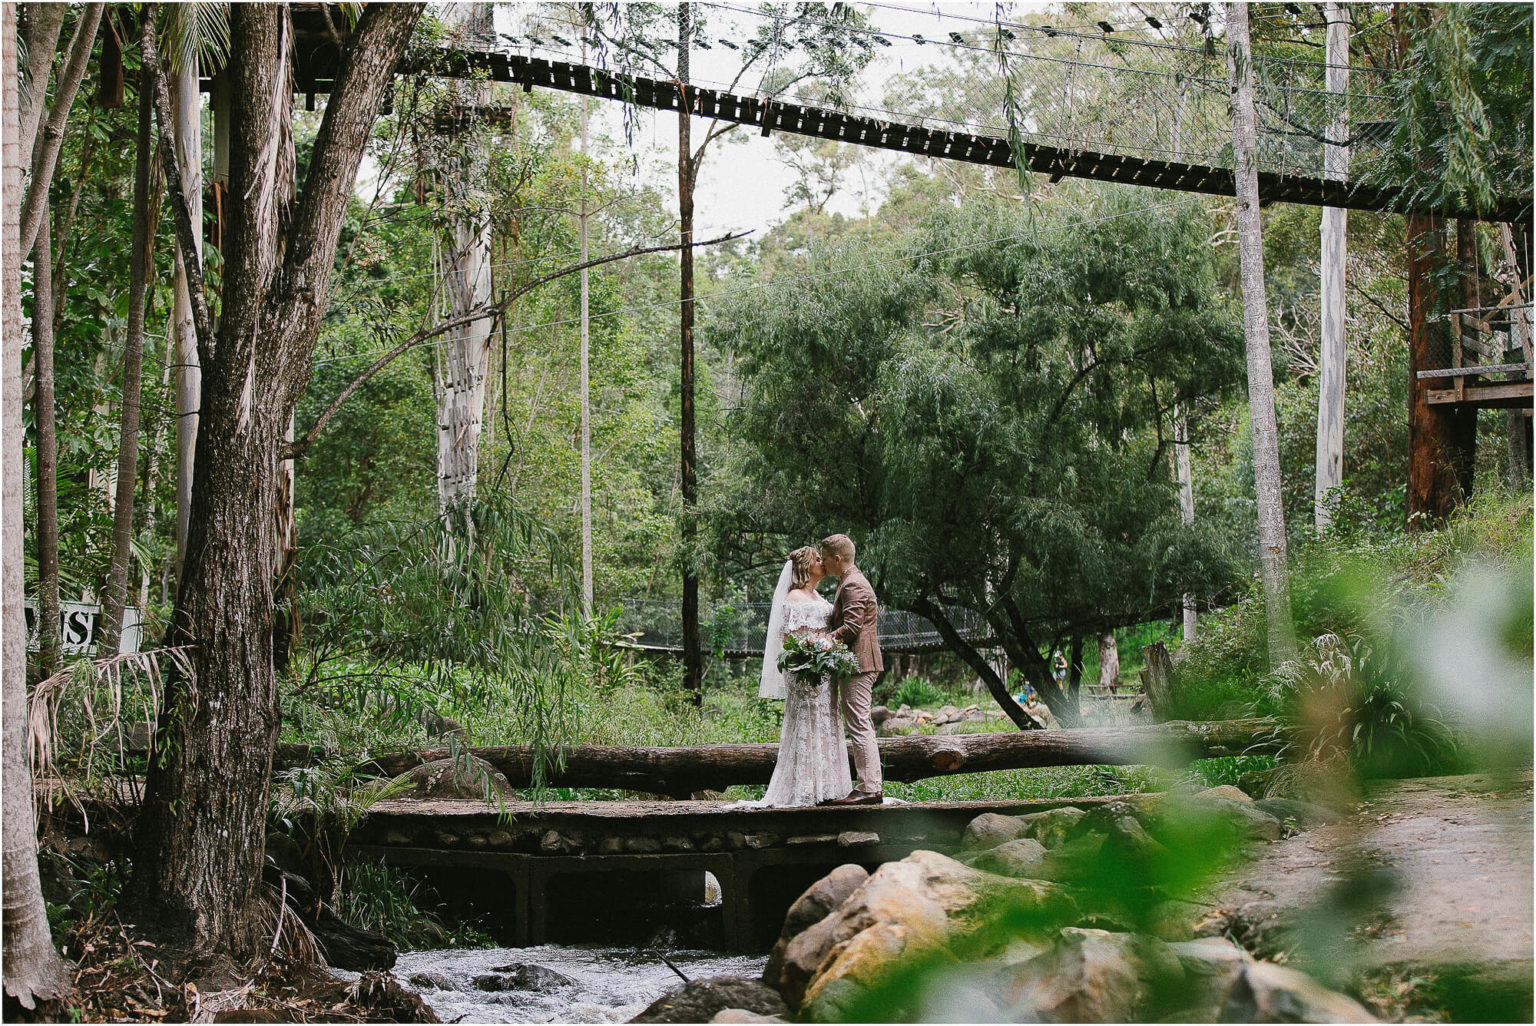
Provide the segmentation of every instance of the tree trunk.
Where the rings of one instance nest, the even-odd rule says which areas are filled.
[[[1098,683],[1100,689],[1112,692],[1119,687],[1120,665],[1117,642],[1112,630],[1107,630],[1100,633],[1097,638],[1099,670]]]
[[[1295,647],[1290,601],[1286,539],[1263,257],[1262,228],[1259,205],[1253,68],[1246,3],[1228,3],[1228,61],[1231,81],[1237,213],[1247,359],[1248,394],[1254,462],[1261,569],[1266,601],[1269,658],[1272,667],[1294,657]]]
[[[444,341],[438,439],[440,511],[452,510],[475,497],[490,352],[491,317],[483,317],[451,330]],[[491,242],[489,214],[473,196],[482,192],[487,171],[485,148],[472,140],[459,140],[458,155],[449,159],[442,183],[452,212],[442,290],[448,299],[447,317],[457,319],[491,304]],[[478,33],[492,31],[490,4],[453,4],[446,13],[454,32]],[[455,84],[456,102],[467,107],[482,106],[489,102],[485,84]]]
[[[879,741],[882,770],[886,780],[911,781],[960,773],[1070,765],[1149,765],[1181,767],[1193,759],[1277,750],[1281,736],[1273,719],[1240,719],[1223,721],[1127,727],[886,738]],[[661,748],[578,746],[565,748],[563,768],[550,768],[549,786],[617,788],[683,796],[702,790],[724,790],[727,786],[769,782],[780,746],[770,743]],[[516,787],[531,787],[536,750],[529,746],[459,749],[489,762]],[[361,767],[366,771],[394,777],[424,763],[454,757],[448,748],[380,756]]]
[[[695,706],[701,705],[703,660],[699,607],[699,581],[695,563],[694,544],[697,532],[694,519],[697,500],[694,385],[693,304],[693,259],[691,243],[693,233],[695,170],[691,144],[691,96],[688,88],[690,72],[691,5],[683,2],[679,7],[678,74],[680,97],[678,120],[678,189],[681,249],[680,258],[680,440],[682,511],[681,535],[683,556],[682,623],[684,659],[684,687]]]
[[[185,557],[188,520],[192,491],[201,379],[195,327],[185,270],[179,257],[175,265],[172,331],[175,346],[176,472],[176,571],[178,576]],[[196,69],[187,68],[176,75],[171,96],[175,125],[175,150],[185,181],[184,186],[192,223],[196,228],[196,259],[202,260],[202,154],[200,105]]]
[[[1144,665],[1141,675],[1143,690],[1156,720],[1167,720],[1177,703],[1175,670],[1165,646],[1162,641],[1143,647]]]
[[[91,3],[82,7],[71,42],[67,61],[60,73],[54,91],[54,101],[31,152],[31,172],[21,210],[20,249],[23,258],[31,252],[42,221],[42,206],[51,183],[65,128],[75,95],[84,76],[105,4]],[[14,73],[15,67],[10,65],[7,72]],[[42,103],[40,95],[36,101],[37,107]]]
[[[582,609],[584,617],[592,617],[594,598],[592,527],[592,483],[590,375],[589,273],[585,266],[580,273],[580,400],[581,438],[580,465],[582,560]],[[589,175],[587,163],[589,106],[587,97],[582,95],[579,131],[582,172],[581,179],[579,261],[584,265],[588,260],[588,199]]]
[[[151,193],[152,134],[155,76],[144,74],[139,85],[139,117],[134,185],[130,269],[130,288],[123,365],[119,452],[110,565],[97,636],[97,658],[106,658],[118,654],[131,561],[142,390],[142,361],[146,296],[153,265],[153,227],[158,219],[159,189]],[[153,18],[145,14],[142,34],[150,37],[156,30]],[[154,52],[153,41],[143,52]]]
[[[1175,425],[1176,436],[1174,449],[1180,501],[1181,523],[1187,529],[1194,527],[1195,509],[1192,485],[1192,473],[1188,408],[1181,403],[1176,412]],[[1183,618],[1183,639],[1186,643],[1194,640],[1197,632],[1196,600],[1194,594],[1186,591],[1182,595],[1181,603]]]
[[[17,66],[16,4],[0,4],[0,67],[6,70],[0,90],[0,136],[3,140],[3,216],[0,220],[0,367],[0,527],[0,600],[4,638],[0,638],[0,686],[3,695],[3,773],[3,855],[0,872],[3,877],[3,990],[29,1010],[39,1002],[61,1000],[72,991],[70,974],[52,941],[40,887],[27,728],[26,633],[24,612],[21,376],[20,215],[22,200],[22,164]]]
[[[231,7],[231,58],[228,66],[230,131],[223,304],[218,335],[213,338],[196,297],[200,275],[188,260],[204,382],[186,556],[172,620],[172,640],[194,643],[193,678],[170,679],[149,765],[129,902],[140,925],[169,941],[240,958],[262,950],[258,905],[272,752],[280,723],[272,657],[273,522],[284,433],[310,376],[312,355],[326,301],[341,224],[371,128],[422,4],[368,4],[343,48],[335,83],[313,147],[306,182],[288,218],[282,209],[282,172],[273,159],[287,125],[283,100],[292,93],[286,65],[288,18],[281,5],[251,4]],[[187,240],[192,230],[179,174],[171,175],[179,238]],[[172,127],[168,104],[158,106],[163,140]]]
[[[1428,404],[1428,388],[1436,382],[1417,379],[1418,370],[1447,366],[1450,346],[1461,344],[1439,315],[1446,306],[1436,289],[1436,278],[1446,264],[1444,220],[1438,216],[1410,214],[1404,218],[1408,256],[1410,408],[1409,415],[1409,469],[1406,496],[1407,529],[1414,531],[1439,527],[1469,492],[1475,442],[1476,411]]]
[[[51,232],[45,229],[40,235],[35,255],[32,330],[32,342],[35,365],[35,388],[34,411],[37,435],[37,514],[36,537],[39,585],[38,590],[39,631],[39,673],[41,680],[52,676],[59,666],[60,637],[59,532],[57,478],[58,455],[54,363],[54,325],[52,291],[52,274],[39,270],[52,267]],[[49,208],[45,202],[43,212],[45,223],[49,217]]]
[[[1020,730],[1042,729],[1043,725],[1030,716],[1009,693],[1006,683],[982,655],[962,638],[939,606],[925,597],[920,596],[911,605],[911,611],[929,620],[938,631],[950,650],[961,656],[976,673],[998,706]]]
[[[1331,494],[1342,485],[1346,375],[1345,318],[1346,233],[1347,210],[1329,205],[1322,210],[1320,251],[1322,335],[1318,366],[1319,396],[1315,465],[1314,520],[1317,531],[1326,531],[1331,521]],[[1348,178],[1349,147],[1342,142],[1348,138],[1349,18],[1341,3],[1325,3],[1326,40],[1326,86],[1336,109],[1327,129],[1328,142],[1324,146],[1324,176],[1341,182]]]
[[[1528,292],[1520,273],[1521,263],[1515,250],[1512,231],[1508,224],[1501,224],[1498,229],[1500,244],[1514,284],[1513,290],[1515,297],[1510,315],[1511,348],[1518,349],[1527,365],[1532,365],[1531,311],[1527,306]],[[1512,409],[1506,412],[1506,432],[1508,447],[1506,475],[1509,485],[1516,489],[1529,489],[1532,478],[1532,418],[1529,410]]]

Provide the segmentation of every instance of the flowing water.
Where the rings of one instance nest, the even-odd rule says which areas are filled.
[[[625,1022],[682,980],[653,952],[621,947],[543,945],[525,948],[467,949],[401,952],[392,973],[404,984],[419,993],[443,1022],[490,1023],[592,1023]],[[758,977],[767,959],[761,955],[736,955],[704,950],[668,950],[665,956],[691,979],[724,976]],[[536,970],[518,975],[510,966],[539,966],[568,978],[570,983],[546,981],[533,990],[482,991],[476,987],[475,978],[491,975],[545,976]],[[425,981],[428,974],[452,986],[444,990]]]

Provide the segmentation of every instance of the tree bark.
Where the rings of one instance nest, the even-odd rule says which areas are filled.
[[[1347,210],[1329,205],[1322,210],[1320,238],[1322,336],[1318,365],[1319,396],[1315,463],[1314,524],[1319,533],[1327,530],[1330,524],[1332,495],[1343,483],[1344,410],[1346,385],[1345,311],[1346,239]],[[1348,179],[1349,147],[1342,142],[1348,138],[1349,18],[1341,3],[1331,2],[1324,4],[1326,31],[1326,83],[1330,100],[1336,105],[1324,148],[1324,177],[1340,181]]]
[[[1176,412],[1174,450],[1180,502],[1181,522],[1186,529],[1194,527],[1195,509],[1192,485],[1192,470],[1190,444],[1189,419],[1186,405],[1180,404]],[[1194,640],[1197,633],[1197,617],[1195,594],[1186,591],[1182,595],[1181,603],[1183,626],[1183,639],[1186,643]]]
[[[582,580],[582,609],[584,617],[592,617],[594,603],[592,493],[591,412],[589,294],[589,271],[584,268],[580,273],[580,466],[580,496]],[[588,151],[589,113],[588,97],[582,96],[579,128],[580,154],[582,161],[579,236],[579,261],[584,264],[588,261],[589,195]]]
[[[701,705],[703,661],[699,606],[699,581],[695,563],[694,543],[697,532],[694,519],[697,500],[695,425],[693,310],[693,268],[692,245],[696,167],[691,146],[691,98],[689,88],[690,66],[691,4],[684,2],[679,7],[678,74],[680,97],[678,120],[678,189],[681,249],[680,260],[680,440],[683,572],[682,619],[684,662],[683,685],[694,705]]]
[[[62,26],[68,7],[68,3],[35,3],[19,9],[19,14],[25,16],[21,34],[27,46],[27,65],[20,96],[20,129],[17,137],[24,154],[31,154],[46,106],[46,94]]]
[[[68,969],[53,946],[39,881],[36,830],[27,736],[26,633],[24,612],[22,429],[21,394],[20,216],[23,178],[17,69],[16,4],[0,4],[0,68],[7,69],[0,87],[0,172],[3,176],[3,212],[0,218],[0,551],[0,602],[4,637],[0,637],[0,690],[3,694],[1,791],[5,826],[0,871],[3,881],[3,990],[28,1010],[39,1002],[63,999],[73,990]]]
[[[140,925],[168,941],[243,958],[261,950],[259,894],[272,755],[280,721],[272,658],[273,517],[284,432],[306,385],[344,213],[374,120],[422,4],[368,4],[342,50],[335,84],[312,150],[307,178],[289,219],[281,217],[281,173],[271,155],[279,149],[289,23],[282,5],[250,4],[231,8],[229,188],[223,302],[218,337],[207,335],[192,284],[204,380],[186,556],[172,620],[172,640],[194,643],[193,677],[169,680],[147,778],[129,901]],[[172,189],[181,234],[190,224],[185,200]]]
[[[71,43],[67,62],[59,76],[55,91],[54,101],[32,150],[31,173],[21,211],[20,248],[23,258],[31,252],[38,230],[42,223],[41,211],[44,197],[50,185],[73,100],[85,73],[105,4],[92,2],[82,9]]]
[[[178,257],[175,268],[172,331],[175,340],[176,452],[176,568],[178,579],[185,556],[188,518],[190,511],[200,398],[200,372],[195,321],[184,262]],[[200,229],[195,233],[195,258],[201,263],[202,247],[202,154],[200,104],[196,69],[188,68],[177,73],[172,90],[174,129],[174,150],[183,176],[191,223]]]
[[[54,305],[52,295],[52,274],[43,270],[52,268],[52,233],[45,230],[40,235],[34,263],[32,338],[35,366],[34,412],[37,435],[37,514],[36,537],[38,567],[39,655],[39,677],[46,680],[58,669],[60,655],[60,636],[59,534],[57,478],[58,455],[54,363]],[[49,207],[44,203],[44,220],[49,219]]]
[[[1248,391],[1255,476],[1261,570],[1266,602],[1269,658],[1272,667],[1295,656],[1295,643],[1290,603],[1287,552],[1263,255],[1262,227],[1259,207],[1253,65],[1246,3],[1228,3],[1228,63],[1231,80],[1236,199],[1247,360]]]
[[[465,322],[448,334],[443,347],[443,389],[440,397],[438,442],[440,511],[448,511],[475,497],[486,393],[492,319],[489,315]],[[455,216],[448,230],[448,250],[444,266],[443,292],[448,298],[448,319],[461,320],[491,304],[491,239],[489,214],[471,198],[482,191],[486,172],[484,147],[460,139],[459,155],[450,159],[442,182]],[[448,10],[450,22],[466,33],[491,30],[489,4],[456,4]],[[489,102],[480,85],[455,85],[457,102],[468,107]]]
[[[1117,641],[1112,630],[1107,630],[1100,633],[1097,638],[1099,675],[1098,682],[1100,689],[1107,689],[1112,692],[1119,686],[1120,666]]]
[[[97,635],[98,659],[118,654],[132,552],[133,520],[137,474],[142,387],[142,361],[146,297],[153,264],[153,226],[158,221],[159,190],[151,187],[155,75],[144,73],[139,82],[139,116],[133,202],[129,300],[123,362],[119,451],[110,564]],[[149,4],[144,10],[141,49],[144,54],[154,54],[155,7]]]
[[[1143,648],[1144,667],[1141,673],[1144,693],[1156,720],[1166,720],[1177,703],[1175,668],[1163,642],[1156,642]]]
[[[911,781],[961,773],[1071,765],[1147,765],[1182,767],[1194,759],[1278,750],[1282,733],[1278,721],[1258,718],[1208,722],[1178,722],[1148,726],[886,738],[879,741],[882,770],[886,780]],[[683,796],[705,789],[722,790],[731,785],[768,783],[777,758],[778,744],[731,744],[667,748],[576,746],[563,749],[564,767],[550,769],[549,786],[617,788]],[[531,787],[535,750],[528,746],[459,749],[459,753],[481,757],[505,774],[514,787]],[[447,748],[379,756],[363,766],[363,770],[395,777],[420,764],[455,756]]]
[[[1428,389],[1435,382],[1416,378],[1419,370],[1447,366],[1449,346],[1461,344],[1439,315],[1446,306],[1436,289],[1436,278],[1445,264],[1445,225],[1439,216],[1410,214],[1405,217],[1409,303],[1409,468],[1406,495],[1407,528],[1411,531],[1439,528],[1470,491],[1475,441],[1476,409],[1462,410],[1428,404]]]

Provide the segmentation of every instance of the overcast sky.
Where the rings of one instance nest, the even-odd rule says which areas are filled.
[[[796,176],[783,162],[771,138],[765,138],[758,131],[741,128],[710,147],[697,187],[695,203],[695,230],[700,235],[730,230],[755,230],[757,234],[787,217],[785,192]],[[884,6],[859,5],[877,29],[907,35],[919,33],[934,37],[937,29],[975,31],[975,18],[991,20],[997,8],[993,3],[921,3],[916,0],[895,0]],[[666,196],[675,197],[677,125],[676,113],[641,109],[634,141],[641,154],[641,175],[660,186]],[[891,46],[878,48],[876,59],[864,72],[854,94],[879,97],[883,79],[939,60],[943,48],[896,39]],[[870,207],[879,207],[879,168],[901,158],[878,151],[866,176],[850,175],[849,190],[835,196],[827,209],[851,216],[859,214],[867,199]],[[734,72],[740,55],[720,46],[695,51],[691,57],[694,82],[703,85],[724,84]],[[712,38],[744,39],[760,20],[701,4]],[[595,103],[593,129],[622,143],[622,107],[614,101]],[[698,117],[691,128],[695,147],[704,136],[712,122]],[[1050,4],[1018,3],[1009,5],[1009,16]],[[736,0],[739,6],[752,6],[749,0]]]

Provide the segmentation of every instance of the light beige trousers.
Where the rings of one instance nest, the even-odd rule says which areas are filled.
[[[876,732],[871,720],[871,699],[872,687],[880,675],[878,671],[855,675],[840,686],[840,702],[843,718],[854,747],[854,762],[857,778],[856,790],[868,792],[881,792],[883,786]]]

